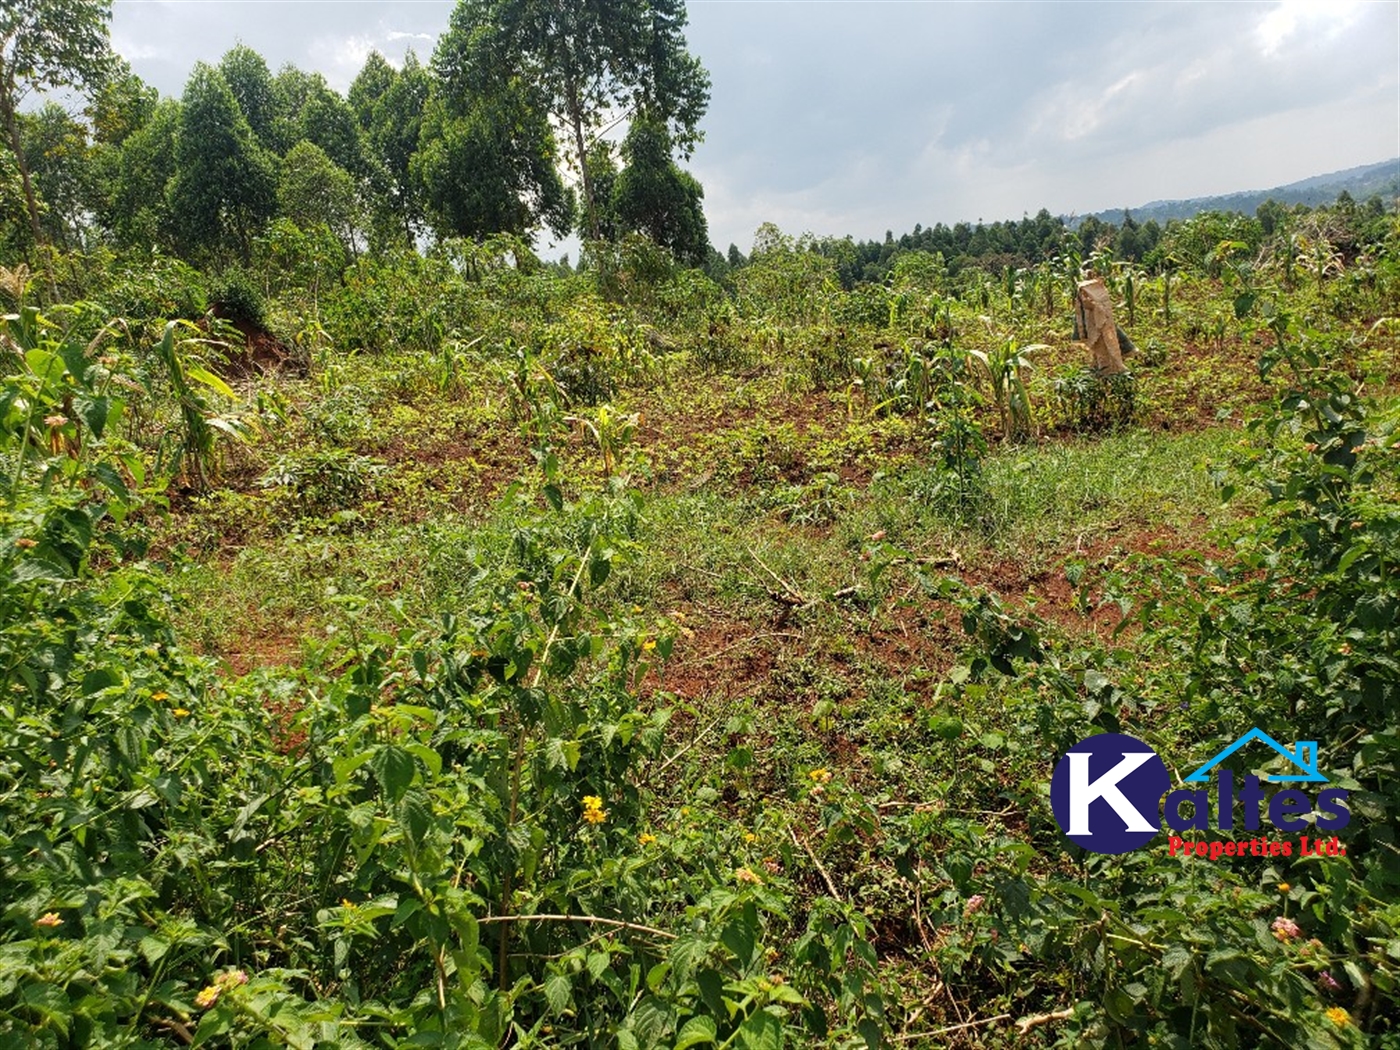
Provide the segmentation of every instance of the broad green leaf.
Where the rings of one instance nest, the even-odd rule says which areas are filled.
[[[696,1016],[686,1021],[679,1032],[673,1050],[687,1050],[688,1047],[711,1044],[717,1042],[717,1026],[713,1018],[706,1016]]]

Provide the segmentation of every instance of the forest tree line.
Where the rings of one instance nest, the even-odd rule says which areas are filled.
[[[344,95],[321,75],[287,64],[275,73],[255,49],[236,45],[216,64],[196,63],[179,98],[163,98],[110,49],[107,0],[16,0],[0,18],[0,255],[34,258],[38,249],[162,252],[215,272],[247,265],[256,251],[317,256],[321,272],[341,270],[358,256],[421,248],[433,240],[577,233],[586,243],[613,242],[638,233],[721,281],[749,260],[735,244],[723,255],[710,245],[701,184],[679,165],[696,146],[709,96],[709,75],[686,49],[684,0],[620,0],[564,10],[540,0],[460,0],[426,64],[410,49],[399,66],[373,51]],[[1223,240],[1257,249],[1266,238],[1304,222],[1311,209],[1267,201],[1253,215],[1195,223],[1188,233],[1164,236],[1181,222],[1074,220],[1041,211],[1016,221],[939,223],[877,240],[805,236],[798,245],[832,260],[842,287],[889,280],[900,257],[920,252],[952,275],[971,265],[998,274],[1097,251],[1155,272],[1181,263],[1180,241],[1200,240],[1188,254],[1198,263]],[[1344,255],[1374,237],[1367,231],[1386,211],[1379,197],[1358,205],[1345,194],[1326,221],[1325,241]],[[84,100],[78,113],[44,96],[60,88]]]
[[[426,239],[577,231],[591,239],[641,232],[687,262],[702,263],[709,251],[700,184],[676,163],[693,149],[708,102],[709,76],[685,49],[683,0],[610,0],[584,9],[525,0],[461,0],[426,64],[410,50],[399,67],[374,51],[343,96],[322,75],[287,64],[275,73],[255,49],[236,45],[216,64],[196,63],[179,98],[164,98],[109,49],[110,4],[91,0],[22,0],[0,17],[0,113],[5,125],[0,164],[0,250],[9,258],[46,246],[71,251],[103,244],[119,249],[155,249],[214,268],[248,260],[257,239],[282,220],[307,233],[326,233],[344,256],[419,245]],[[31,99],[53,89],[75,89],[85,102],[76,114],[50,97],[35,107]],[[603,135],[611,127],[626,128],[618,147]]]

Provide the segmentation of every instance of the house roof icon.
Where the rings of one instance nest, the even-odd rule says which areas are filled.
[[[1303,771],[1303,775],[1271,775],[1266,778],[1268,782],[1327,782],[1328,778],[1320,774],[1317,769],[1317,743],[1313,741],[1298,741],[1291,751],[1258,728],[1254,728],[1214,756],[1184,780],[1185,782],[1200,783],[1207,782],[1209,773],[1215,766],[1248,744],[1256,740],[1264,742]]]

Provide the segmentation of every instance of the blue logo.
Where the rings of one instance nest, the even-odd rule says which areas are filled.
[[[1255,728],[1219,752],[1184,780],[1191,783],[1207,783],[1209,771],[1222,761],[1251,742],[1257,740],[1263,741],[1280,755],[1303,770],[1303,775],[1272,775],[1266,778],[1268,782],[1327,782],[1328,778],[1320,774],[1317,769],[1317,743],[1313,741],[1295,742],[1295,750],[1291,752],[1259,728]]]
[[[1124,734],[1106,734],[1089,737],[1069,749],[1055,768],[1051,784],[1051,804],[1056,821],[1069,840],[1092,852],[1118,855],[1146,845],[1160,832],[1163,819],[1176,834],[1171,839],[1173,856],[1182,847],[1204,850],[1205,843],[1191,844],[1178,835],[1191,831],[1234,832],[1238,810],[1245,831],[1257,832],[1263,819],[1285,832],[1337,831],[1350,823],[1346,788],[1324,788],[1314,798],[1292,786],[1267,794],[1262,784],[1328,783],[1328,778],[1318,771],[1318,742],[1298,740],[1290,749],[1256,727],[1212,757],[1182,781],[1184,786],[1171,790],[1171,778],[1162,759],[1145,743]],[[1263,742],[1296,770],[1262,777],[1250,773],[1237,789],[1231,769],[1219,769],[1214,793],[1207,788],[1214,768],[1252,742]],[[1255,841],[1248,848],[1256,856],[1264,846],[1275,854],[1291,855],[1290,845]],[[1231,843],[1220,847],[1226,855],[1238,855],[1245,845]],[[1310,851],[1306,837],[1298,845],[1303,856],[1317,850],[1316,838]],[[1211,859],[1220,843],[1210,844]]]
[[[1070,748],[1057,765],[1051,783],[1051,801],[1055,819],[1068,838],[1085,849],[1104,854],[1121,854],[1146,845],[1160,830],[1160,801],[1170,786],[1170,776],[1162,759],[1145,743],[1125,734],[1106,734],[1089,737]]]

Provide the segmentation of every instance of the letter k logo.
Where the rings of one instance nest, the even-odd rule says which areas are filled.
[[[1089,766],[1092,755],[1084,753],[1066,755],[1070,765],[1070,825],[1067,835],[1093,835],[1089,822],[1089,807],[1094,801],[1103,798],[1122,819],[1126,830],[1138,832],[1154,832],[1158,829],[1147,820],[1119,789],[1118,784],[1146,763],[1158,757],[1151,750],[1137,753],[1124,753],[1121,761],[1105,774],[1090,782]]]
[[[1121,854],[1148,844],[1160,831],[1160,804],[1170,785],[1170,776],[1161,758],[1143,742],[1124,734],[1105,734],[1089,737],[1070,748],[1056,766],[1051,783],[1051,803],[1056,821],[1069,839],[1084,849],[1103,854]]]

